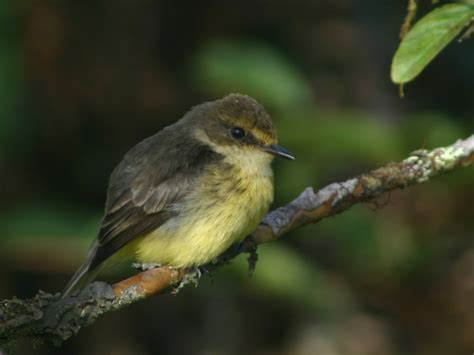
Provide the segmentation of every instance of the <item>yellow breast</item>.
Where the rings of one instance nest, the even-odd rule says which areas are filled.
[[[162,226],[135,244],[135,252],[139,261],[146,263],[155,263],[166,264],[178,267],[185,267],[206,264],[223,252],[233,243],[243,239],[254,230],[268,210],[269,206],[273,199],[273,179],[270,165],[271,159],[268,154],[247,152],[240,155],[230,154],[231,159],[227,158],[225,164],[219,164],[207,171],[203,176],[197,187],[179,204],[173,207],[178,213],[178,217],[172,218]]]

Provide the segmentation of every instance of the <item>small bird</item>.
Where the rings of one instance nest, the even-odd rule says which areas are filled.
[[[126,261],[134,260],[144,264],[167,265],[176,268],[198,267],[213,260],[234,243],[241,241],[254,230],[268,210],[273,198],[273,173],[270,164],[274,156],[294,160],[293,155],[277,144],[277,135],[270,117],[261,104],[247,95],[231,94],[221,99],[195,106],[178,121],[139,143],[129,150],[113,171],[109,181],[104,215],[99,232],[90,249],[87,258],[66,286],[63,296],[86,286],[95,278],[101,269]]]

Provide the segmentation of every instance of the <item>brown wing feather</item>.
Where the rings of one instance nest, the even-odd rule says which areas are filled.
[[[138,237],[146,235],[159,227],[177,213],[170,211],[169,207],[178,202],[191,190],[206,165],[221,158],[218,154],[214,152],[207,146],[197,141],[190,140],[184,141],[170,140],[166,129],[141,142],[126,154],[123,160],[115,169],[111,176],[107,193],[106,211],[97,237],[98,241],[95,254],[91,259],[89,268],[93,269],[132,240]]]
[[[134,207],[126,204],[123,208],[115,213],[121,212],[122,217],[117,220],[115,215],[111,218],[116,219],[114,222],[103,224],[99,233],[99,237],[100,241],[95,255],[89,267],[94,268],[123,247],[131,240],[140,236],[146,235],[156,229],[168,220],[172,216],[170,212],[165,211],[152,214],[148,214],[140,208]]]

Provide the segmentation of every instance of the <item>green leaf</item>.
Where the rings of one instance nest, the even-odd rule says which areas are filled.
[[[241,92],[254,97],[266,105],[283,108],[297,106],[304,102],[310,101],[311,93],[310,86],[304,77],[291,62],[275,49],[263,43],[258,42],[238,41],[225,39],[212,41],[200,48],[192,58],[192,67],[195,86],[201,90],[215,96],[220,96],[224,93],[233,92]]]
[[[414,26],[403,39],[393,58],[391,70],[391,78],[394,83],[403,84],[412,80],[426,67],[447,44],[455,38],[466,25],[468,25],[474,16],[474,7],[467,4],[458,3],[456,4],[448,4],[437,8],[429,13],[417,22]]]

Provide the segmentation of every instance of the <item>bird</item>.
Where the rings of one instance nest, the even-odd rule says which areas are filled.
[[[275,156],[291,160],[296,159],[289,151],[277,144],[277,133],[270,116],[261,104],[251,97],[240,94],[230,94],[222,98],[194,106],[179,120],[138,143],[127,152],[111,174],[108,184],[104,215],[98,232],[84,261],[67,285],[63,293],[63,297],[79,290],[91,283],[102,269],[127,261],[137,261],[145,265],[165,265],[175,268],[195,268],[210,262],[232,245],[241,241],[253,231],[268,211],[274,197],[273,174],[271,163]]]

